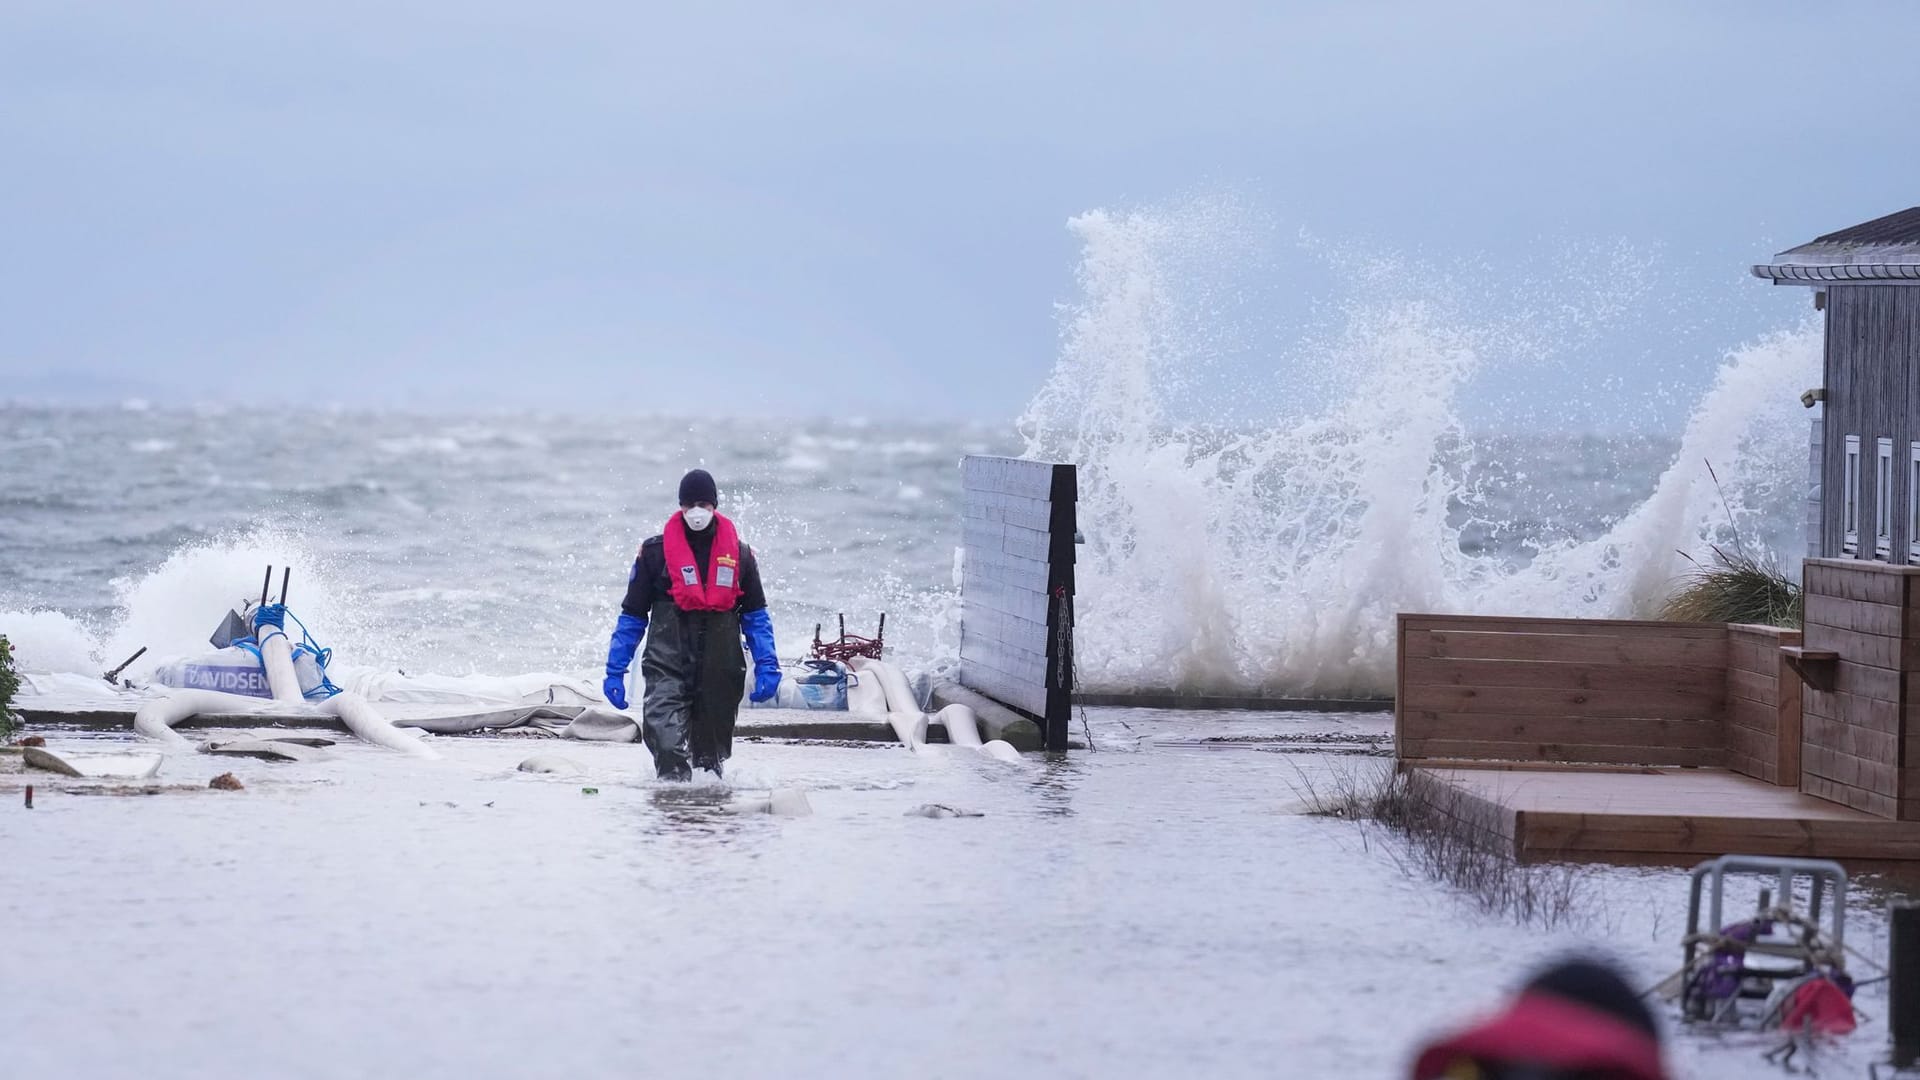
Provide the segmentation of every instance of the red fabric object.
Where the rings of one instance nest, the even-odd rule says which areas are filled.
[[[1506,1010],[1485,1021],[1428,1046],[1416,1059],[1411,1080],[1438,1080],[1452,1063],[1464,1058],[1487,1063],[1526,1064],[1566,1070],[1585,1070],[1628,1080],[1664,1080],[1668,1078],[1657,1039],[1640,1028],[1607,1013],[1547,992],[1523,992]]]
[[[1850,999],[1840,987],[1824,976],[1805,981],[1793,991],[1782,1014],[1780,1025],[1784,1031],[1831,1035],[1844,1035],[1853,1032],[1858,1024]]]
[[[662,529],[665,560],[671,596],[682,611],[730,611],[738,604],[743,593],[740,577],[740,546],[733,522],[716,512],[710,527],[715,530],[708,566],[704,575],[699,573],[681,512],[675,512]]]

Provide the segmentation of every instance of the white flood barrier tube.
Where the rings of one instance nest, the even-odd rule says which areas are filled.
[[[319,713],[338,717],[356,737],[371,744],[429,759],[437,759],[441,756],[426,744],[417,732],[400,729],[379,714],[367,700],[358,693],[342,692],[315,704]],[[284,632],[269,626],[256,631],[268,685],[275,701],[305,702],[292,659],[291,643]]]
[[[863,657],[856,657],[852,663],[853,677],[848,687],[848,711],[852,714],[885,714],[887,710],[885,692],[881,689],[877,674],[865,670],[864,664],[870,662]]]
[[[967,705],[955,703],[942,708],[936,715],[943,725],[952,744],[963,747],[978,748],[982,746],[977,715]]]
[[[995,739],[987,742],[978,748],[983,755],[1003,762],[1014,763],[1019,763],[1022,759],[1020,751],[1011,744],[1003,740]]]
[[[367,700],[357,693],[343,692],[316,704],[320,712],[338,717],[356,737],[372,744],[429,759],[437,759],[441,756],[415,732],[399,728],[379,714]]]
[[[291,643],[284,630],[268,625],[256,625],[255,633],[258,640],[262,663],[273,700],[284,702],[300,702],[305,701],[293,663]]]
[[[862,677],[861,682],[874,682],[883,696],[886,718],[904,745],[916,751],[926,744],[928,723],[925,713],[920,711],[904,676],[889,663],[856,656],[851,664]],[[852,691],[850,687],[850,712],[852,708]]]
[[[204,713],[247,713],[259,710],[259,700],[255,698],[201,690],[178,690],[147,702],[136,710],[133,726],[137,735],[164,743],[174,749],[192,748],[194,744],[174,730],[174,725],[190,717]]]
[[[190,717],[205,713],[256,714],[261,711],[260,699],[211,691],[180,690],[147,702],[136,711],[133,724],[135,734],[158,741],[173,749],[189,749],[195,745],[175,730],[173,726]],[[373,744],[436,760],[440,755],[415,733],[395,727],[358,694],[343,693],[299,712],[275,711],[274,716],[327,715],[338,717],[356,737]]]
[[[950,742],[956,746],[971,749],[987,757],[1004,762],[1019,762],[1021,758],[1019,751],[1006,741],[998,739],[982,742],[980,718],[970,706],[953,702],[941,709],[936,715],[945,728]]]

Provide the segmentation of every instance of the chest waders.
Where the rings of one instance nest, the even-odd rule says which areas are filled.
[[[718,774],[731,753],[731,742],[739,705],[745,690],[746,666],[742,647],[739,615],[733,611],[685,611],[669,600],[661,600],[651,610],[641,663],[644,682],[642,735],[662,779],[689,780],[693,768],[708,769]]]

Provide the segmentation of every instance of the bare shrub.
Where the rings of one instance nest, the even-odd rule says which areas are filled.
[[[1500,832],[1497,812],[1452,785],[1414,771],[1400,771],[1387,763],[1345,760],[1318,782],[1301,770],[1295,790],[1311,814],[1355,821],[1369,841],[1381,839],[1379,846],[1405,873],[1445,884],[1466,896],[1482,911],[1546,929],[1589,923],[1592,868],[1568,863],[1521,864],[1514,858],[1512,841]]]

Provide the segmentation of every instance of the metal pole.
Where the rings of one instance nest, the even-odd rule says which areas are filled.
[[[1684,948],[1684,966],[1690,973],[1696,953],[1696,944],[1692,939],[1699,931],[1699,922],[1703,877],[1706,870],[1706,863],[1694,868],[1691,874],[1688,911],[1687,938]]]
[[[1893,1065],[1904,1069],[1920,1058],[1920,903],[1896,900],[1890,906],[1889,977],[1889,1025],[1893,1046]]]

